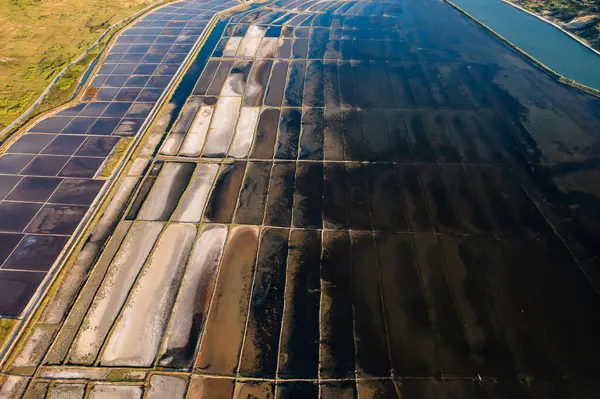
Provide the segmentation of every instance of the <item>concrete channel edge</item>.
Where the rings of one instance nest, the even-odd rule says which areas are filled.
[[[523,56],[537,67],[548,75],[556,80],[560,83],[583,91],[589,94],[600,98],[600,90],[598,90],[570,79],[550,68],[497,32],[456,4],[450,0],[442,0],[473,21],[490,33],[496,37],[506,45]],[[522,10],[522,9],[507,1],[501,0],[505,2]],[[554,24],[540,17],[536,16],[537,17],[548,23]],[[555,26],[557,28],[564,32],[562,28]],[[585,44],[579,40],[577,41],[581,44]],[[598,51],[591,49],[595,52]]]

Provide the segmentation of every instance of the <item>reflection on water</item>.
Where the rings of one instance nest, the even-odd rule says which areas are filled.
[[[202,232],[191,259],[168,291],[168,301],[177,291],[178,303],[165,330],[166,341],[154,351],[169,365],[194,364],[195,372],[235,381],[235,397],[369,397],[412,398],[483,397],[483,389],[496,398],[547,397],[534,389],[536,380],[546,377],[556,392],[568,378],[599,374],[596,354],[600,349],[600,299],[573,259],[585,264],[596,255],[598,208],[598,137],[600,103],[596,98],[556,82],[449,5],[438,0],[324,1],[281,0],[233,15],[211,40],[215,48],[192,81],[172,105],[173,128],[166,132],[162,151],[170,155],[144,179],[128,217],[167,224],[167,230],[202,222]],[[578,384],[561,397],[589,397]],[[121,359],[131,349],[113,344],[114,359]],[[207,268],[205,283],[200,283],[198,264]],[[223,234],[209,246],[212,227]],[[158,284],[152,301],[165,292]],[[482,375],[483,384],[472,382],[473,375]]]
[[[256,119],[240,118],[233,137],[227,136],[230,157],[248,158],[248,163],[222,167],[203,218],[264,227],[259,253],[261,261],[256,266],[246,342],[240,353],[240,375],[272,378],[276,373],[297,378],[333,378],[387,376],[391,367],[408,375],[431,375],[438,371],[463,373],[476,367],[510,374],[512,367],[504,360],[518,355],[518,346],[532,344],[527,334],[535,327],[509,311],[500,322],[487,321],[491,309],[475,304],[489,299],[481,285],[512,302],[520,294],[504,291],[503,278],[514,288],[518,264],[542,271],[541,259],[557,258],[557,269],[544,277],[545,285],[569,286],[569,295],[592,290],[579,274],[560,276],[571,262],[563,246],[556,246],[555,227],[582,260],[594,257],[596,230],[577,213],[598,209],[596,192],[588,182],[598,180],[595,166],[599,144],[593,132],[600,123],[598,99],[559,83],[443,1],[407,2],[366,1],[302,3],[282,0],[232,17],[198,81],[194,95],[211,95],[233,103],[230,115],[248,113],[247,106],[255,107]],[[463,325],[469,305],[495,355],[479,352],[481,360],[472,364],[467,351],[477,351]],[[321,264],[320,310],[311,295],[293,300],[296,278]],[[571,340],[575,332],[562,331],[552,344],[536,346],[537,352],[517,361],[519,370],[540,370],[533,363],[552,347]],[[290,344],[317,339],[316,320],[319,316],[319,370],[314,346],[306,345],[307,353],[286,353]],[[549,361],[558,367],[575,368],[585,350],[569,357]],[[226,126],[233,133],[232,120],[213,117],[207,138]],[[285,298],[289,310],[279,308],[285,262],[290,292]],[[294,311],[313,323],[292,336]],[[519,344],[504,342],[501,337],[514,323]],[[277,330],[282,326],[281,364],[275,369]],[[299,265],[298,259],[321,251],[321,259]],[[197,149],[204,161],[218,162],[206,147]],[[432,352],[437,328],[446,343]],[[249,151],[237,151],[238,142],[250,143]],[[530,279],[521,286],[523,295],[532,290]],[[554,321],[541,317],[536,323],[554,326]],[[517,253],[528,245],[532,248],[519,259]],[[478,245],[497,258],[484,257]],[[600,325],[590,320],[590,332]],[[208,332],[221,327],[208,323]],[[427,313],[437,315],[432,325]]]

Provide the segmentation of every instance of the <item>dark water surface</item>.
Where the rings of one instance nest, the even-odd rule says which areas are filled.
[[[231,174],[242,165],[228,165],[220,174],[204,220],[231,214],[231,201],[215,201],[239,193],[232,220],[237,224],[263,226],[250,301],[246,335],[237,372],[246,377],[281,378],[415,377],[445,375],[501,377],[514,382],[524,375],[546,378],[597,374],[592,348],[600,349],[594,337],[600,330],[600,298],[577,265],[595,257],[596,228],[577,213],[597,214],[596,166],[600,100],[554,81],[448,5],[438,1],[362,2],[330,2],[317,12],[311,3],[297,5],[308,12],[293,11],[281,17],[290,4],[278,2],[233,17],[199,81],[215,96],[223,91],[229,76],[241,76],[236,89],[242,96],[250,96],[250,81],[233,66],[269,62],[270,78],[247,105],[262,105],[244,177]],[[315,296],[301,291],[320,289],[319,324],[315,319]],[[322,387],[322,391],[345,390],[342,386]],[[361,389],[388,390],[386,385]],[[315,273],[320,276],[320,287],[315,287]],[[307,323],[296,326],[302,313]],[[321,256],[314,247],[321,240]],[[220,328],[208,322],[204,329]],[[319,336],[318,358],[314,341]]]
[[[231,213],[231,200],[218,202],[231,183],[231,195],[239,195],[232,219],[236,224],[263,226],[250,299],[246,338],[237,372],[244,377],[274,378],[431,377],[443,375],[499,377],[516,383],[523,375],[545,378],[594,375],[599,371],[592,360],[600,325],[600,298],[579,267],[595,257],[597,230],[591,221],[598,213],[596,182],[600,100],[554,81],[444,2],[367,2],[328,2],[325,11],[279,15],[291,5],[281,1],[232,18],[199,81],[217,96],[237,70],[230,66],[254,63],[273,65],[263,98],[255,96],[248,105],[262,105],[244,176],[232,179],[236,163],[225,168],[216,182],[204,220]],[[321,386],[322,392],[353,396],[343,385]],[[246,75],[235,89],[247,97],[251,86]],[[358,390],[387,392],[391,387],[383,384]],[[320,290],[318,324],[316,310],[314,289]],[[249,49],[255,39],[261,41],[258,52]],[[297,5],[311,12],[312,3]],[[205,325],[207,333],[219,325]]]
[[[599,149],[600,100],[558,83],[446,3],[439,1],[279,1],[237,13],[227,20],[191,94],[183,106],[178,120],[195,127],[197,106],[214,111],[205,139],[225,143],[224,157],[193,157],[176,151],[155,161],[163,168],[147,176],[127,218],[138,224],[138,209],[164,208],[161,214],[144,220],[170,223],[185,203],[199,207],[194,223],[228,230],[213,291],[197,294],[212,300],[207,316],[197,322],[181,347],[197,349],[193,369],[165,356],[160,363],[162,367],[235,382],[234,394],[226,383],[220,389],[236,398],[549,398],[595,397],[599,391],[600,299],[596,289],[600,231]],[[192,191],[192,169],[197,164],[215,171],[203,191]],[[177,128],[163,133],[182,141],[192,137],[193,128]],[[146,361],[113,353],[124,365],[152,366]],[[182,171],[170,184],[161,183],[175,162]],[[178,326],[157,319],[168,330],[160,333],[177,335]],[[252,113],[256,119],[227,120],[227,116]],[[60,343],[76,351],[78,343]],[[123,338],[108,334],[106,343]],[[165,204],[152,202],[151,198],[164,198]],[[167,115],[175,123],[178,111]]]

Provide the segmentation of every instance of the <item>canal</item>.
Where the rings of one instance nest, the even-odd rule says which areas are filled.
[[[553,26],[500,0],[452,0],[454,3],[518,47],[561,75],[593,88],[600,89],[600,56]]]

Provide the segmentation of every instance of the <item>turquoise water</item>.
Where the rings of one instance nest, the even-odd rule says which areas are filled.
[[[555,71],[569,78],[586,85],[600,90],[600,56],[551,25],[500,0],[451,0],[457,5],[532,56]]]

